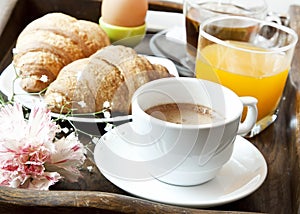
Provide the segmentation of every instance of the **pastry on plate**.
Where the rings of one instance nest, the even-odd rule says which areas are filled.
[[[78,60],[71,63],[63,68],[54,82],[49,85],[44,97],[45,101],[52,112],[63,113],[71,112],[74,113],[92,113],[102,111],[104,103],[110,103],[112,112],[116,112],[126,114],[130,114],[130,105],[132,96],[136,89],[142,85],[148,82],[156,79],[170,77],[172,76],[163,65],[151,64],[145,56],[139,55],[131,48],[123,46],[115,46],[111,45],[100,50],[88,58]]]
[[[25,27],[18,37],[14,51],[13,64],[21,78],[21,87],[28,92],[38,92],[46,88],[49,84],[55,80],[58,74],[63,67],[72,62],[79,59],[88,57],[103,47],[110,45],[109,39],[106,33],[102,30],[98,24],[90,21],[80,20],[62,13],[49,13],[35,20]]]

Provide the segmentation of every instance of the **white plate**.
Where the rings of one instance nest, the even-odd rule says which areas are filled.
[[[147,12],[146,21],[147,27],[147,31],[153,32],[157,32],[163,30],[168,29],[172,27],[177,26],[184,27],[184,21],[185,21],[184,17],[182,13],[170,12],[156,11],[148,10]]]
[[[43,96],[35,95],[37,94],[28,93],[20,87],[20,79],[16,79],[16,73],[12,64],[10,64],[2,73],[0,77],[0,89],[9,99],[12,95],[14,89],[15,95],[15,101],[19,102],[26,107],[30,109],[37,103],[43,102]],[[52,117],[64,119],[66,118],[71,121],[78,122],[97,123],[110,122],[125,121],[130,119],[131,115],[126,116],[122,116],[111,118],[105,118],[107,119],[101,118],[88,117],[73,116],[75,117],[70,116],[66,117],[63,115],[55,113],[52,113]],[[165,66],[169,70],[170,74],[174,75],[174,76],[178,77],[177,69],[174,63],[170,60],[162,57],[146,56],[149,61],[153,64],[160,64]]]
[[[129,193],[136,196],[158,202],[175,205],[182,206],[204,208],[220,205],[238,200],[252,193],[260,187],[264,181],[267,175],[267,165],[263,156],[256,147],[244,138],[237,136],[232,157],[223,167],[217,176],[212,180],[201,185],[187,187],[170,185],[162,182],[149,176],[148,178],[142,176],[143,170],[138,163],[139,155],[137,151],[144,157],[150,154],[142,153],[143,150],[139,143],[145,143],[147,137],[129,133],[131,123],[127,123],[119,126],[102,136],[101,140],[97,143],[94,152],[94,158],[97,166],[103,175],[115,185]],[[136,138],[135,142],[132,141]]]
[[[176,26],[159,32],[157,33],[150,39],[149,46],[151,50],[155,56],[169,58],[175,63],[178,70],[179,74],[183,76],[194,77],[195,75],[194,70],[195,72],[195,62],[188,57],[186,50],[186,41],[185,28],[183,27]],[[173,51],[169,52],[171,48]]]

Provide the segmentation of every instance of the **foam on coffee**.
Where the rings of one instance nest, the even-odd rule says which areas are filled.
[[[162,104],[154,106],[146,110],[145,112],[150,115],[158,119],[173,123],[180,124],[186,124],[193,125],[206,124],[222,120],[224,119],[222,116],[210,108],[205,106],[189,103],[169,103],[165,104]]]

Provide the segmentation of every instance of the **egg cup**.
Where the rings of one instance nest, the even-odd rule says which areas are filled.
[[[113,25],[109,24],[104,21],[102,17],[99,19],[99,23],[101,27],[107,34],[110,39],[111,43],[114,45],[122,45],[130,47],[134,47],[140,43],[144,37],[146,33],[146,24],[140,25],[142,26],[132,27],[125,27]]]

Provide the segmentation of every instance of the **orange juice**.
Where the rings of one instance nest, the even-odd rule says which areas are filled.
[[[196,77],[199,78],[217,82],[231,89],[240,96],[252,96],[258,98],[258,121],[268,115],[273,113],[279,103],[285,84],[289,68],[288,57],[283,53],[272,53],[247,43],[227,41],[230,44],[240,48],[246,48],[252,51],[245,51],[241,49],[236,49],[231,47],[223,46],[219,44],[215,44],[209,45],[200,50],[196,63]]]

